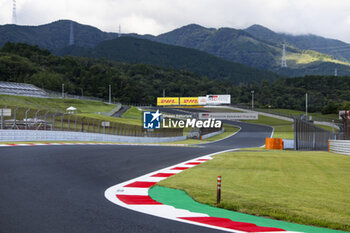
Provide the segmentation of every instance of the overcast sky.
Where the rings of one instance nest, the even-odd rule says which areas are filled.
[[[253,24],[261,24],[275,31],[297,34],[305,34],[309,33],[342,40],[350,43],[350,0],[17,0],[17,24],[22,25],[37,25],[44,24],[61,19],[70,19],[80,23],[94,26],[104,31],[114,32],[118,31],[118,25],[121,24],[122,32],[128,33],[132,32],[157,35],[191,23],[195,23],[207,27],[217,28],[222,27],[245,28]],[[12,0],[0,0],[0,24],[7,24],[12,22]]]

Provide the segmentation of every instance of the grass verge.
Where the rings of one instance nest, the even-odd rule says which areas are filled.
[[[136,107],[134,107],[133,106],[129,108],[122,116],[122,118],[136,119],[140,121],[140,123],[142,119],[142,115],[143,111]]]
[[[169,144],[185,144],[189,145],[196,144],[201,144],[215,141],[223,139],[239,131],[239,128],[235,127],[231,125],[224,124],[223,127],[225,128],[225,132],[203,140],[193,139],[189,139],[173,142],[166,143]]]
[[[157,184],[170,188],[180,189],[186,192],[198,202],[215,206],[216,200],[216,179],[217,175],[222,175],[222,201],[219,207],[240,212],[303,224],[341,230],[350,231],[350,187],[348,183],[350,176],[350,157],[326,152],[269,151],[261,149],[227,153],[216,156],[214,160],[207,162],[162,181]]]
[[[128,118],[123,118],[111,117],[103,115],[96,114],[90,113],[83,113],[81,114],[76,114],[77,116],[90,118],[93,119],[107,121],[114,123],[120,123],[132,125],[138,126],[142,126],[142,124],[141,120]]]
[[[68,107],[72,106],[76,108],[78,113],[85,113],[104,112],[108,112],[117,106],[111,104],[107,104],[99,101],[81,100],[75,99],[46,98],[42,98],[21,96],[4,95],[0,95],[0,105],[7,106],[23,108],[27,108],[39,110],[48,110],[52,112],[65,112]]]
[[[283,120],[265,116],[261,115],[259,115],[259,119],[257,120],[248,120],[243,122],[251,123],[267,125],[274,127],[274,131],[273,138],[293,139],[294,139],[294,135],[293,122],[291,122]]]

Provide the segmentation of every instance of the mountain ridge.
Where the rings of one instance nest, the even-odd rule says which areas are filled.
[[[226,27],[216,29],[212,28],[207,28],[197,24],[190,24],[166,33],[161,34],[157,36],[149,35],[140,35],[133,33],[122,35],[129,36],[156,41],[156,42],[185,47],[200,50],[229,61],[243,64],[251,67],[268,70],[289,76],[294,76],[293,74],[297,73],[301,75],[332,75],[336,67],[341,75],[350,75],[350,44],[341,41],[313,35],[305,35],[295,36],[281,33],[277,33],[263,26],[256,24],[244,29],[237,29]],[[74,30],[75,45],[85,48],[92,48],[104,41],[114,39],[118,37],[117,33],[111,33],[104,32],[95,27],[81,24],[68,20],[59,20],[52,23],[38,26],[21,26],[8,24],[0,27],[0,47],[7,41],[28,43],[27,44],[37,45],[41,48],[45,48],[55,53],[68,46],[70,26],[72,23]],[[287,44],[287,57],[288,69],[281,69],[282,42]],[[312,47],[319,52],[306,52]],[[306,66],[313,67],[318,66],[318,69],[310,68],[309,70]],[[338,49],[340,45],[345,49]],[[331,46],[326,47],[327,43]],[[315,46],[319,46],[318,50]],[[328,54],[336,58],[330,57]]]
[[[70,46],[65,48],[58,52],[58,55],[69,55],[86,57],[99,58],[129,63],[137,63],[150,64],[166,68],[172,68],[182,70],[186,70],[215,79],[227,79],[237,84],[255,81],[259,82],[264,79],[271,80],[278,78],[279,76],[273,72],[261,70],[225,60],[198,50],[194,49],[160,43],[145,39],[124,36],[111,40],[103,41],[93,48],[84,48],[76,46]]]

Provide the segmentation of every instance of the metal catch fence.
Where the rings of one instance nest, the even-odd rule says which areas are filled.
[[[295,136],[294,149],[297,150],[328,150],[328,140],[333,139],[334,139],[338,136],[336,134],[316,126],[313,124],[304,120],[294,118],[294,130]]]
[[[183,129],[179,128],[159,129],[153,131],[149,130],[145,130],[142,126],[123,123],[115,121],[106,121],[102,115],[101,118],[92,118],[77,114],[59,113],[46,110],[34,110],[26,108],[3,106],[5,107],[0,107],[0,109],[6,109],[6,111],[0,111],[0,129],[25,130],[40,130],[63,131],[85,132],[107,134],[124,136],[147,137],[172,137],[183,136]]]

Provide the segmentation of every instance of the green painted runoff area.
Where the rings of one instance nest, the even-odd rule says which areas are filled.
[[[169,205],[179,209],[184,209],[193,212],[206,214],[212,217],[219,217],[231,219],[233,221],[252,223],[259,226],[272,227],[280,228],[289,231],[297,231],[307,233],[346,233],[345,231],[341,231],[323,228],[309,226],[297,224],[261,217],[246,214],[223,209],[199,203],[195,201],[183,191],[159,186],[154,186],[149,190],[149,194],[151,198],[166,205]]]
[[[256,148],[218,154],[211,160],[163,180],[156,185],[182,190],[198,202],[216,207],[216,176],[222,176],[222,200],[218,207],[225,209],[258,216],[266,216],[270,218],[306,225],[322,227],[338,230],[350,231],[350,156],[321,151],[266,150],[261,148]]]

